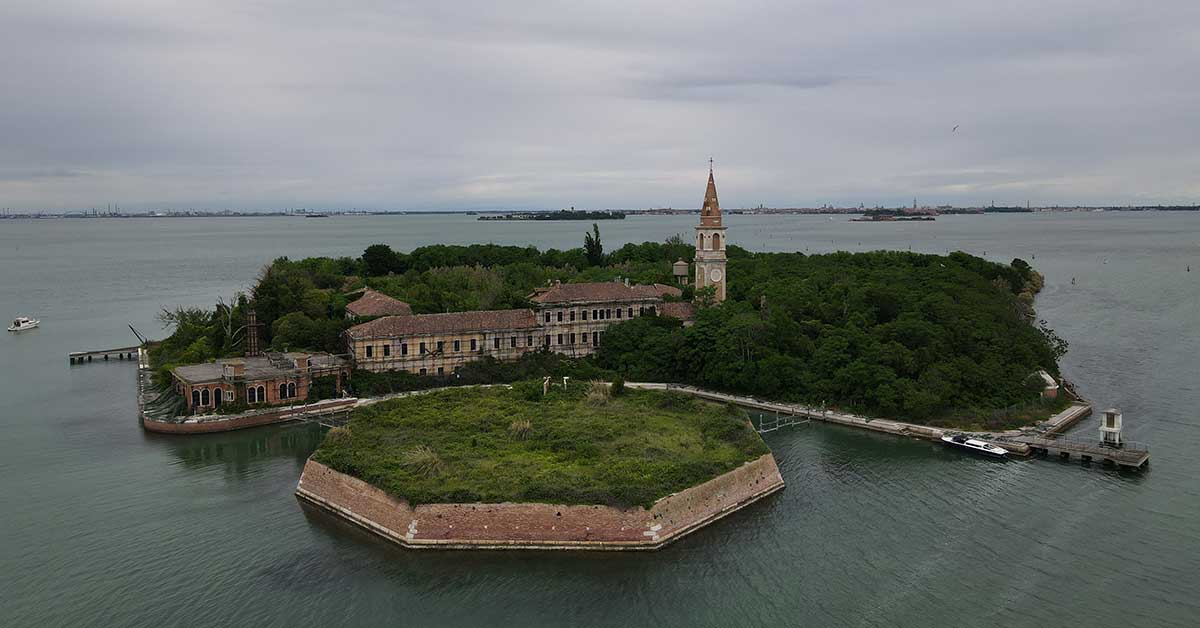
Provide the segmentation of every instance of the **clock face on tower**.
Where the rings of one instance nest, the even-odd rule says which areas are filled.
[[[709,276],[712,282],[717,283],[721,281],[723,277],[722,269],[718,268],[715,268],[710,271]]]

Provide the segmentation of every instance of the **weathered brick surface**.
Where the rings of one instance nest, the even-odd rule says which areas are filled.
[[[299,496],[408,547],[522,547],[592,549],[650,549],[658,547],[783,487],[783,481],[772,455],[767,454],[717,478],[660,500],[649,510],[639,508],[622,509],[606,506],[566,506],[546,504],[432,504],[413,507],[356,478],[338,472],[309,459],[296,489]]]

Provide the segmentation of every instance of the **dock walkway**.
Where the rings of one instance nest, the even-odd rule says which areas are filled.
[[[1046,436],[1026,435],[1014,439],[1027,445],[1033,455],[1056,455],[1065,461],[1073,455],[1078,456],[1083,463],[1097,460],[1133,470],[1140,469],[1149,462],[1149,448],[1145,444],[1127,441],[1119,448],[1102,445],[1096,441],[1060,436]]]

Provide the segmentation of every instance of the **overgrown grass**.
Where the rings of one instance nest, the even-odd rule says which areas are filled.
[[[548,396],[541,397],[541,381],[524,386],[456,389],[381,403],[356,411],[347,429],[333,431],[313,456],[317,461],[366,481],[411,503],[527,502],[651,507],[655,500],[703,482],[769,452],[741,409],[704,402],[681,394],[628,389],[598,405],[589,400],[594,387],[588,382],[553,388]]]

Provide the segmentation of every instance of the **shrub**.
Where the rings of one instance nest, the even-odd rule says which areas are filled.
[[[586,394],[587,401],[592,405],[596,406],[603,405],[608,403],[611,395],[609,387],[605,382],[599,381],[591,381]]]
[[[516,420],[511,423],[509,427],[510,436],[511,435],[518,440],[526,440],[530,436],[532,429],[532,422],[529,420]]]
[[[325,443],[331,447],[335,447],[344,444],[348,444],[351,435],[349,426],[340,426],[338,427],[333,427],[327,434],[325,438]]]
[[[612,396],[621,396],[625,391],[625,384],[623,378],[618,376],[613,378],[609,391]]]
[[[402,464],[416,474],[425,477],[431,477],[437,474],[442,470],[443,462],[436,452],[426,445],[419,445],[402,453]]]

